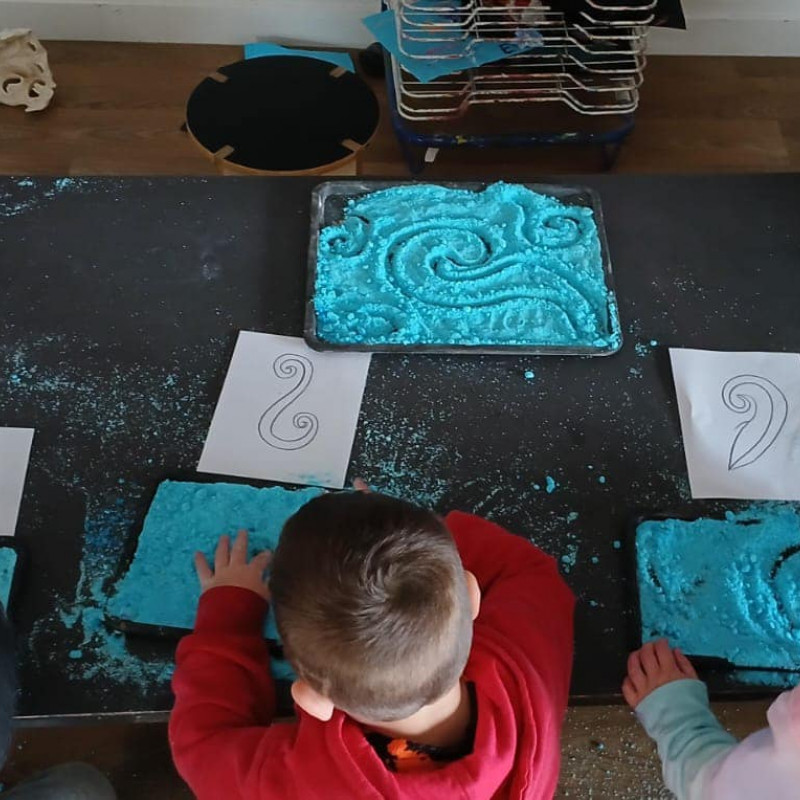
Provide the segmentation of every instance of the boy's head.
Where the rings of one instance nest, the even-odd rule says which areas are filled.
[[[361,492],[326,494],[309,502],[287,521],[273,559],[270,586],[277,623],[286,654],[299,677],[292,694],[301,706],[316,716],[327,719],[335,706],[364,722],[387,722],[404,719],[441,697],[458,682],[469,655],[477,601],[475,580],[464,570],[453,539],[436,514],[385,495]]]

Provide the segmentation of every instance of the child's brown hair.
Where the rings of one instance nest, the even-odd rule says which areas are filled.
[[[453,539],[437,515],[406,502],[380,494],[356,492],[326,494],[309,502],[287,521],[274,556],[270,585],[277,624],[286,654],[299,677],[341,709],[364,721],[387,722],[405,718],[440,697],[459,680],[471,648],[472,612],[463,567]]]

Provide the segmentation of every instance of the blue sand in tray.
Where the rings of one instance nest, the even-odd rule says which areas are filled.
[[[194,552],[203,551],[213,564],[213,553],[220,536],[226,533],[233,535],[240,529],[248,530],[251,555],[264,549],[275,549],[285,520],[309,501],[324,493],[319,489],[287,490],[280,487],[259,489],[245,485],[164,481],[159,486],[144,523],[135,555],[126,574],[119,582],[106,608],[106,614],[139,623],[189,629],[193,627],[199,593],[199,587],[193,564]],[[272,659],[272,670],[275,677],[289,679],[293,678],[289,663]],[[265,626],[265,635],[272,639],[279,639],[271,610]]]
[[[546,491],[549,495],[554,492],[558,485],[555,479],[548,475],[546,477]]]
[[[800,669],[800,510],[791,506],[756,506],[738,513],[727,512],[725,520],[702,518],[694,521],[670,520],[643,522],[637,529],[637,563],[643,639],[664,636],[691,655],[721,657],[738,666],[783,669]]]
[[[338,344],[396,345],[578,347],[601,350],[617,349],[622,341],[614,299],[606,283],[601,244],[591,208],[567,204],[519,185],[496,183],[480,192],[429,185],[399,186],[354,198],[347,203],[342,222],[320,231],[314,301],[318,338]]]
[[[2,602],[3,608],[7,610],[17,559],[17,553],[12,547],[0,547],[0,602]]]

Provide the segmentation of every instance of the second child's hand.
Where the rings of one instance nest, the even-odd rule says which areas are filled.
[[[232,546],[230,542],[230,536],[224,535],[220,539],[215,552],[213,571],[203,552],[196,552],[194,560],[195,566],[203,593],[216,587],[227,586],[249,589],[267,600],[270,599],[269,587],[265,578],[265,572],[272,558],[271,552],[266,550],[256,555],[248,563],[248,535],[246,530],[240,530]]]

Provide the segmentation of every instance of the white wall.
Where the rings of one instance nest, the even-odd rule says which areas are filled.
[[[159,41],[239,44],[255,39],[348,46],[361,46],[369,42],[369,36],[360,24],[360,18],[378,9],[378,0],[162,0],[0,0],[0,27],[32,27],[40,38],[127,41]],[[800,0],[683,0],[689,23],[689,32],[654,30],[651,36],[651,53],[667,53],[765,55],[800,55]]]

